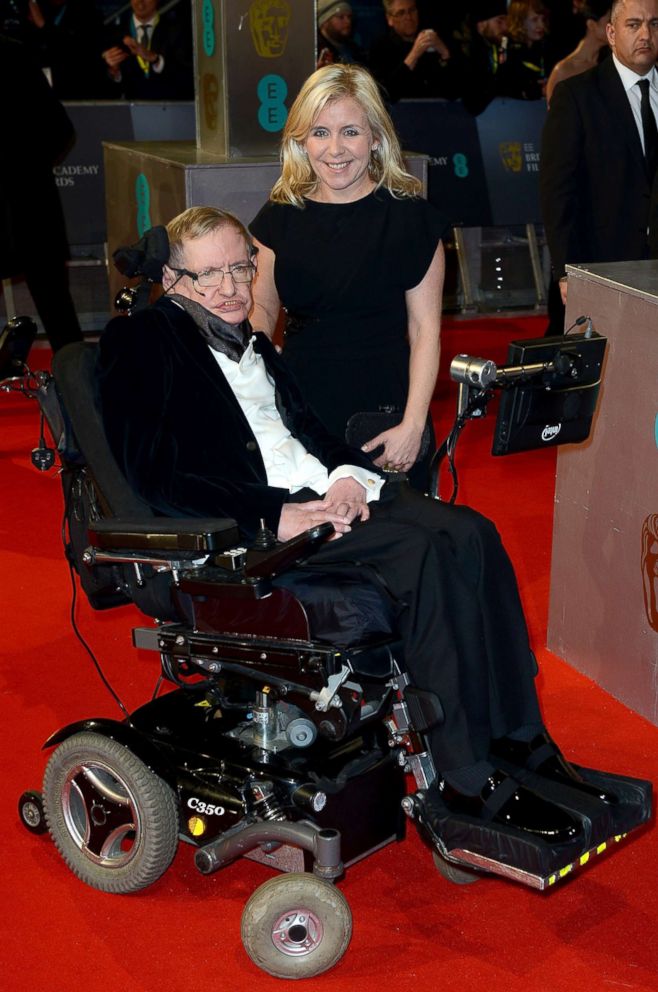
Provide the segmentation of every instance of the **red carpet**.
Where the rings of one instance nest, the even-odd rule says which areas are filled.
[[[41,989],[51,992],[85,988],[154,992],[280,990],[287,985],[256,970],[242,950],[239,933],[241,911],[252,890],[271,875],[266,868],[243,860],[208,878],[195,871],[190,847],[181,846],[172,868],[154,887],[130,896],[103,895],[75,880],[47,838],[27,834],[16,816],[16,799],[25,788],[39,788],[45,760],[41,743],[59,726],[82,717],[119,714],[68,626],[69,581],[59,542],[61,505],[59,481],[54,474],[38,474],[28,458],[38,439],[37,405],[19,396],[0,394],[0,459],[3,638],[0,650],[2,705],[0,732],[5,765],[2,793],[2,988],[7,992]],[[354,915],[354,935],[346,956],[332,972],[297,986],[337,992],[380,992],[385,986],[421,992],[598,992],[619,989],[653,992],[658,989],[657,910],[655,891],[656,833],[649,828],[545,895],[493,878],[461,889],[436,874],[429,854],[411,828],[407,839],[352,867],[340,884]],[[658,730],[544,650],[555,456],[546,451],[496,460],[489,456],[493,414],[484,421],[468,424],[459,446],[460,498],[495,518],[514,560],[541,669],[539,686],[547,722],[568,755],[586,764],[655,780],[658,776]],[[132,650],[129,630],[139,616],[131,607],[100,615],[80,604],[79,622],[127,706],[143,703],[155,680],[156,657]],[[508,339],[542,333],[544,318],[513,322],[502,318],[448,323],[444,336],[445,366],[457,351],[503,360]],[[445,435],[454,413],[455,389],[443,373],[434,405],[439,437]]]

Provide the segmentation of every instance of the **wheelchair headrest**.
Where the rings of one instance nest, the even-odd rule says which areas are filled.
[[[162,272],[164,264],[168,261],[170,249],[166,228],[160,225],[149,229],[137,243],[131,246],[120,247],[113,254],[113,260],[116,267],[121,274],[130,278],[138,276],[142,276],[149,282],[161,283],[162,279]]]

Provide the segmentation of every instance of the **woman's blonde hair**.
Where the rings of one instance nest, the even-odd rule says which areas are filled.
[[[271,191],[270,199],[275,202],[303,206],[304,197],[314,194],[318,186],[318,180],[311,166],[305,148],[305,143],[315,120],[329,102],[346,98],[354,99],[363,110],[378,146],[371,151],[368,172],[377,189],[383,185],[394,196],[403,197],[419,195],[422,183],[406,171],[398,139],[375,82],[367,70],[358,65],[337,63],[319,69],[306,80],[292,106],[283,133],[281,148],[282,173]]]
[[[182,264],[183,256],[183,241],[200,238],[218,229],[229,226],[237,230],[244,238],[251,255],[253,251],[253,241],[247,228],[238,218],[231,213],[220,208],[199,206],[200,207],[190,207],[172,219],[166,226],[170,250],[169,265],[177,266]]]

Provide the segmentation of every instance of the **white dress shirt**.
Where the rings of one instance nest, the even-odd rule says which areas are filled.
[[[650,101],[654,116],[658,122],[658,73],[654,66],[647,75],[641,76],[623,64],[612,54],[613,60],[619,74],[630,104],[639,134],[642,147],[644,153],[644,135],[641,114],[641,90],[636,84],[644,79],[649,79],[650,85],[649,91]]]
[[[276,406],[274,384],[268,373],[262,356],[255,352],[252,339],[239,362],[235,362],[220,352],[210,349],[242,409],[257,440],[270,486],[286,489],[292,494],[306,487],[323,496],[333,483],[344,478],[353,478],[365,489],[367,502],[377,500],[384,482],[381,477],[360,466],[345,465],[337,467],[329,474],[320,461],[306,450],[300,441],[293,437],[283,421]]]

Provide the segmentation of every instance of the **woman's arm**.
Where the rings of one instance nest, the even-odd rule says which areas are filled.
[[[270,249],[254,238],[254,243],[258,250],[257,259],[257,273],[253,286],[253,295],[254,303],[251,315],[251,322],[254,330],[263,332],[271,339],[273,338],[281,306],[274,279],[275,253]]]
[[[409,392],[402,422],[396,427],[382,433],[363,446],[363,451],[372,451],[383,443],[386,448],[375,464],[399,471],[409,471],[417,457],[438,372],[440,351],[440,325],[445,262],[443,244],[439,242],[431,263],[421,282],[405,294],[408,318],[408,334],[410,347]]]

